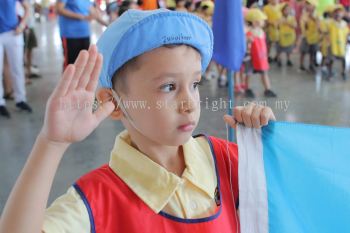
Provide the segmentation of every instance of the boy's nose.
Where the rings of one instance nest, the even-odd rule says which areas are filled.
[[[183,98],[180,98],[179,105],[179,112],[183,114],[184,113],[189,113],[193,112],[196,108],[198,104],[197,101],[193,95],[193,94],[188,92],[188,93],[183,95]]]
[[[191,101],[181,101],[179,109],[180,113],[189,113],[193,112],[194,108],[193,103],[192,105]]]

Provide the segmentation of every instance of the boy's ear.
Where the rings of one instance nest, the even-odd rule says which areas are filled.
[[[98,99],[99,103],[103,103],[113,100],[114,105],[116,106],[114,110],[110,115],[110,117],[114,120],[121,120],[123,114],[117,102],[113,97],[111,89],[107,88],[102,88],[98,90],[96,94],[96,98]]]

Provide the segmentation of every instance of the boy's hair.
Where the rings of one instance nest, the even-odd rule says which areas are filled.
[[[197,1],[199,2],[196,2],[194,6],[195,6],[194,9],[196,11],[198,11],[200,9],[201,5],[201,1]]]
[[[132,0],[126,0],[122,2],[119,7],[118,14],[120,16],[125,12],[130,9],[131,5],[134,4],[140,5],[138,0],[137,2],[136,2]]]
[[[206,11],[209,7],[207,5],[203,5],[201,8],[202,11]]]
[[[290,7],[290,5],[286,3],[282,6],[281,11],[283,14],[285,10],[287,7]]]
[[[128,88],[126,82],[126,78],[129,71],[130,73],[130,70],[134,70],[138,68],[138,65],[137,60],[139,56],[137,56],[128,61],[124,64],[113,74],[112,81],[112,88],[118,93],[122,93],[126,94],[128,92]]]
[[[139,68],[140,64],[138,61],[138,58],[143,55],[142,54],[140,55],[135,57],[131,59],[124,64],[113,74],[112,81],[112,88],[118,92],[116,93],[122,93],[127,94],[128,90],[126,79],[127,79],[127,75],[130,71],[135,70]],[[200,52],[195,47],[185,44],[167,44],[169,45],[165,45],[161,46],[169,49],[178,47],[179,46],[184,45],[196,50],[200,55]]]
[[[187,0],[175,0],[176,5],[177,4],[181,2],[185,2]]]

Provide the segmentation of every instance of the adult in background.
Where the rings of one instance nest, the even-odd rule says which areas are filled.
[[[4,98],[3,79],[3,73],[4,55],[5,51],[9,65],[10,75],[14,91],[14,96],[17,109],[32,112],[31,107],[26,102],[25,79],[23,64],[23,51],[24,47],[23,34],[26,25],[26,21],[29,11],[29,4],[24,0],[5,0],[1,0],[0,15],[0,116],[10,118],[10,114],[6,107],[6,103]],[[19,1],[24,9],[24,16],[19,20],[16,14],[16,2]]]
[[[95,20],[101,24],[107,27],[107,23],[102,19],[101,15],[95,8],[89,0],[56,0],[56,10],[59,16],[59,25],[60,33],[64,55],[64,68],[70,64],[74,63],[80,51],[85,49],[86,51],[90,45],[90,37],[91,33],[90,28],[90,21]]]

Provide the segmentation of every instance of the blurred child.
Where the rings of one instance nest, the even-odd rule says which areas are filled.
[[[287,3],[282,3],[281,5],[282,17],[280,20],[279,25],[279,41],[277,57],[277,62],[278,66],[281,66],[282,64],[280,56],[281,56],[281,53],[286,53],[287,59],[287,66],[291,66],[293,65],[290,59],[290,56],[294,48],[296,40],[296,31],[297,23],[295,18],[291,13],[291,8],[289,4]]]
[[[167,0],[165,1],[166,5],[166,8],[170,10],[175,10],[176,8],[176,4],[175,0]]]
[[[119,8],[118,3],[117,1],[113,1],[113,2],[108,3],[106,7],[106,12],[109,18],[109,23],[111,23],[118,18],[118,12]]]
[[[229,82],[227,75],[228,75],[227,70],[228,69],[218,64],[217,65],[219,71],[218,72],[218,86],[219,88],[228,87],[228,80]],[[231,78],[233,77],[228,77]]]
[[[323,14],[323,19],[320,20],[320,31],[321,35],[320,44],[320,49],[322,56],[322,61],[321,66],[322,74],[323,76],[328,78],[329,75],[328,70],[328,65],[330,61],[331,57],[330,45],[329,28],[329,24],[332,19],[331,17],[333,11],[334,5],[329,5],[325,10]]]
[[[130,9],[138,9],[140,8],[138,2],[139,1],[133,0],[125,0],[120,4],[118,12],[118,17],[119,17],[125,12]]]
[[[277,61],[276,57],[271,59],[270,54],[271,50],[274,45],[277,46],[279,39],[279,34],[278,25],[279,21],[282,17],[279,5],[279,0],[269,0],[269,2],[265,7],[264,5],[263,11],[267,17],[266,30],[267,28],[267,45],[268,51],[269,61]]]
[[[264,30],[263,32],[264,23],[267,18],[263,12],[258,9],[249,9],[245,17],[250,26],[248,30],[246,35],[247,41],[247,51],[250,56],[252,58],[244,63],[245,67],[245,71],[246,75],[245,80],[246,89],[245,93],[246,97],[254,99],[255,95],[249,87],[249,79],[253,72],[261,74],[261,79],[265,90],[263,95],[266,97],[276,97],[276,94],[272,91],[268,74],[269,66],[267,53],[266,38]]]
[[[214,11],[214,3],[210,0],[205,0],[197,3],[200,5],[198,5],[196,10],[194,13],[200,17],[207,22],[210,27],[212,27],[212,18]],[[218,86],[221,87],[225,87],[227,84],[227,79],[221,68],[217,65],[215,61],[212,60],[209,65],[204,76],[206,80],[209,80],[214,78],[217,76],[219,76],[218,82]]]
[[[342,64],[342,76],[343,80],[347,80],[347,76],[345,70],[345,57],[347,38],[349,34],[349,29],[347,23],[343,19],[344,11],[344,7],[339,4],[334,6],[332,14],[332,20],[330,20],[329,25],[330,48],[331,54],[331,58],[328,65],[328,71],[330,75],[329,78],[332,78],[332,72],[333,64],[335,60],[340,60]]]
[[[316,12],[317,0],[306,0],[305,7],[306,12],[301,19],[301,28],[303,37],[300,49],[301,50],[300,61],[300,70],[305,71],[304,62],[304,58],[306,54],[309,54],[309,71],[315,72],[316,54],[319,48],[320,36],[320,20]]]
[[[239,94],[242,93],[244,94],[247,88],[246,85],[246,79],[245,81],[246,76],[245,69],[245,65],[246,63],[250,63],[251,58],[250,55],[250,48],[248,49],[247,47],[246,53],[243,59],[241,67],[239,72],[236,72],[234,76],[234,89],[235,93]],[[244,33],[247,34],[249,27],[247,22],[245,19],[244,24]],[[242,9],[244,18],[245,18],[248,11],[248,8],[243,7]],[[249,66],[250,66],[250,64],[246,64]]]
[[[303,14],[305,14],[304,8],[305,4],[305,0],[296,0],[294,6],[295,17],[297,22],[296,36],[297,36],[296,42],[296,46],[294,50],[294,52],[298,52],[300,51],[300,47],[302,39],[301,25],[300,24],[301,20],[300,20]]]
[[[177,0],[175,1],[176,3],[176,9],[174,10],[178,11],[187,12],[188,10],[186,7],[186,5],[187,1],[185,0]]]
[[[34,4],[34,0],[28,1],[29,5],[29,14],[26,28],[24,31],[25,60],[26,74],[27,80],[26,78],[26,83],[30,83],[29,77],[30,78],[39,78],[42,76],[37,72],[33,72],[33,67],[32,63],[33,57],[33,49],[39,46],[38,45],[38,44],[36,35],[34,27],[35,21]]]
[[[214,11],[214,3],[210,0],[204,0],[203,2],[202,0],[200,7],[201,17],[208,23],[211,28],[212,26],[212,18]]]
[[[245,86],[245,78],[244,69],[244,65],[242,65],[241,69],[238,71],[234,73],[234,92],[237,94],[244,94],[246,89]]]

